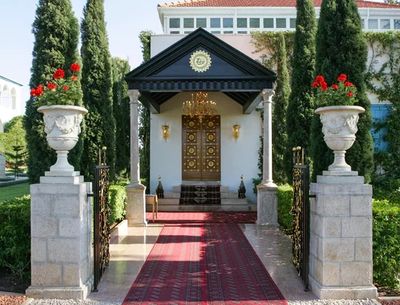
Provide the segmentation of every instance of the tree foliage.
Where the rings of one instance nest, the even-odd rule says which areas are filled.
[[[78,57],[77,49],[79,34],[79,29],[78,22],[73,13],[71,4],[69,0],[40,0],[38,4],[32,31],[35,39],[33,51],[33,58],[31,72],[30,87],[35,87],[39,84],[45,82],[47,76],[52,74],[57,67],[61,67],[67,70],[72,63],[77,61]],[[29,152],[28,163],[28,173],[31,183],[38,182],[40,177],[55,161],[55,152],[49,148],[46,141],[43,122],[42,115],[37,112],[37,108],[31,99],[27,102],[24,122],[26,131],[26,138]],[[81,142],[69,153],[71,163],[77,168],[79,161],[82,147]]]
[[[275,92],[273,99],[272,131],[273,135],[272,147],[273,151],[273,172],[274,182],[283,183],[287,182],[286,167],[284,161],[284,156],[287,150],[287,141],[288,139],[286,131],[286,117],[289,97],[290,95],[290,83],[286,57],[286,53],[285,38],[281,32],[277,38],[277,78]]]
[[[294,37],[294,41],[292,65],[291,93],[288,106],[286,122],[288,139],[285,157],[285,164],[288,177],[291,177],[292,167],[292,148],[299,146],[304,147],[307,154],[310,149],[310,137],[311,123],[313,115],[313,109],[311,93],[311,84],[314,77],[315,69],[315,52],[316,20],[314,6],[312,0],[297,0],[297,7],[296,30]]]
[[[86,116],[86,130],[84,146],[84,154],[82,155],[81,168],[86,178],[92,180],[94,166],[98,163],[99,151],[103,146],[107,147],[106,155],[107,163],[110,167],[110,178],[113,179],[115,175],[115,156],[116,152],[115,135],[115,121],[113,113],[113,97],[112,88],[113,88],[110,56],[104,16],[104,0],[88,0],[84,9],[81,27],[82,46],[81,53],[83,65],[82,72],[83,103],[89,112]]]
[[[329,84],[335,82],[337,77],[340,73],[344,73],[348,75],[350,80],[357,88],[358,93],[357,98],[357,105],[364,107],[367,111],[359,117],[357,138],[352,148],[348,151],[346,159],[351,166],[353,170],[357,170],[359,174],[365,176],[367,182],[370,181],[373,168],[373,147],[372,138],[370,133],[371,125],[370,103],[366,95],[365,74],[365,66],[367,58],[367,45],[361,29],[361,20],[354,0],[324,0],[322,3],[317,35],[316,54],[316,74],[323,74]],[[314,171],[313,175],[321,174],[322,170],[326,169],[333,159],[333,154],[327,147],[323,140],[321,124],[318,117],[314,116],[312,130],[312,151]],[[315,104],[315,109],[319,106]]]
[[[129,173],[130,155],[130,115],[128,91],[128,87],[124,77],[130,70],[129,61],[114,57],[112,60],[113,92],[113,108],[116,125],[116,139],[118,139],[118,148],[116,151],[116,156],[115,169],[117,176],[125,176]]]
[[[149,192],[150,190],[149,186],[150,184],[150,110],[141,104],[140,103],[139,112],[140,112],[139,127],[140,152],[140,171],[142,183],[146,186],[146,191]],[[151,58],[150,49],[150,38],[153,33],[150,31],[142,31],[139,36],[142,46],[143,62],[147,61]]]

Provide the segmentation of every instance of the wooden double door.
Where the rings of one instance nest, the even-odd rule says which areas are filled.
[[[192,117],[183,115],[182,118],[182,180],[216,181],[220,181],[220,125],[220,115],[204,116],[201,121],[197,116]]]

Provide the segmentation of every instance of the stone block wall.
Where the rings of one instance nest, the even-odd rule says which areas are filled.
[[[91,184],[83,182],[83,176],[75,177],[42,177],[40,184],[31,185],[31,264],[32,268],[31,275],[31,285],[26,292],[29,297],[40,298],[83,299],[89,294],[91,288],[93,269],[93,255],[91,235],[92,215],[92,208],[86,194],[91,190]]]
[[[372,262],[372,186],[363,184],[363,177],[318,176],[317,183],[311,184],[311,193],[315,194],[316,198],[310,202],[310,283],[313,291],[319,298],[343,298],[352,299],[376,297],[376,289],[373,285]]]

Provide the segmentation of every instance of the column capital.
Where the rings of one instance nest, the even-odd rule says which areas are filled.
[[[128,91],[128,95],[130,99],[130,103],[138,103],[138,100],[140,96],[140,94],[139,90],[133,89],[129,90]]]
[[[274,96],[275,92],[273,89],[264,89],[261,91],[261,95],[264,103],[272,103],[272,97]]]

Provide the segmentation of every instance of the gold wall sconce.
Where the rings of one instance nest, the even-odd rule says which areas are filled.
[[[234,139],[237,140],[239,138],[240,132],[240,125],[238,124],[236,124],[232,126],[232,134]]]
[[[164,139],[166,142],[170,136],[170,126],[166,124],[165,124],[161,126],[163,140]]]

